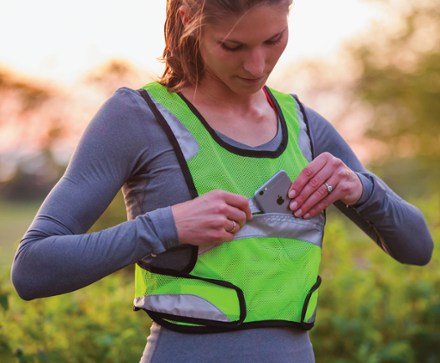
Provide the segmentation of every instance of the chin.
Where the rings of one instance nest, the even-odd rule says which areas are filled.
[[[235,93],[241,95],[250,95],[259,92],[264,86],[266,82],[266,80],[262,81],[261,81],[254,83],[248,84],[244,84],[240,82],[240,84],[231,86],[230,89]]]
[[[244,95],[249,95],[257,93],[264,87],[265,83],[262,83],[254,86],[244,87],[241,88],[241,92],[240,93]]]

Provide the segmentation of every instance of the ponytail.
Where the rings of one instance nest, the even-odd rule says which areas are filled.
[[[165,42],[165,46],[162,57],[165,64],[165,70],[159,82],[166,87],[170,92],[177,91],[185,86],[192,85],[196,85],[202,74],[203,70],[203,63],[200,56],[198,43],[201,30],[201,18],[203,11],[203,7],[198,0],[194,6],[191,6],[192,1],[182,0],[167,0],[166,15],[166,19],[164,27]],[[190,13],[189,15],[190,19],[189,23],[184,27],[179,11],[182,6],[187,6]]]

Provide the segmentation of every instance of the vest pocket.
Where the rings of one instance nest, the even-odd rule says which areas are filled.
[[[134,305],[136,310],[143,309],[157,322],[163,325],[176,324],[195,327],[205,326],[229,328],[235,327],[243,322],[246,316],[246,308],[243,293],[241,289],[228,282],[192,276],[179,277],[162,275],[157,275],[157,285],[154,289],[154,293],[135,298]]]
[[[322,247],[322,237],[324,225],[324,217],[320,215],[311,219],[306,220],[294,217],[293,215],[285,213],[266,213],[254,215],[252,220],[246,223],[240,231],[235,235],[235,239],[240,239],[254,237],[271,237],[297,239]]]
[[[153,273],[163,274],[177,276],[189,274],[194,267],[197,261],[198,251],[198,247],[191,245],[178,245],[160,254],[153,256],[149,255],[138,261],[137,264],[142,268]]]

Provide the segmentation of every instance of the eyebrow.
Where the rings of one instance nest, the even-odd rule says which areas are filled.
[[[235,45],[241,45],[246,44],[237,40],[224,38],[225,39],[221,39],[217,42],[222,43],[229,43]],[[264,42],[273,40],[273,39],[278,37],[280,36],[286,31],[287,27],[278,33],[274,35],[269,38],[265,39]]]

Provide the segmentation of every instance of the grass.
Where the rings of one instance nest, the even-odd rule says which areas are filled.
[[[41,203],[40,201],[27,202],[9,201],[0,200],[0,272],[10,267],[17,245],[29,226]]]

